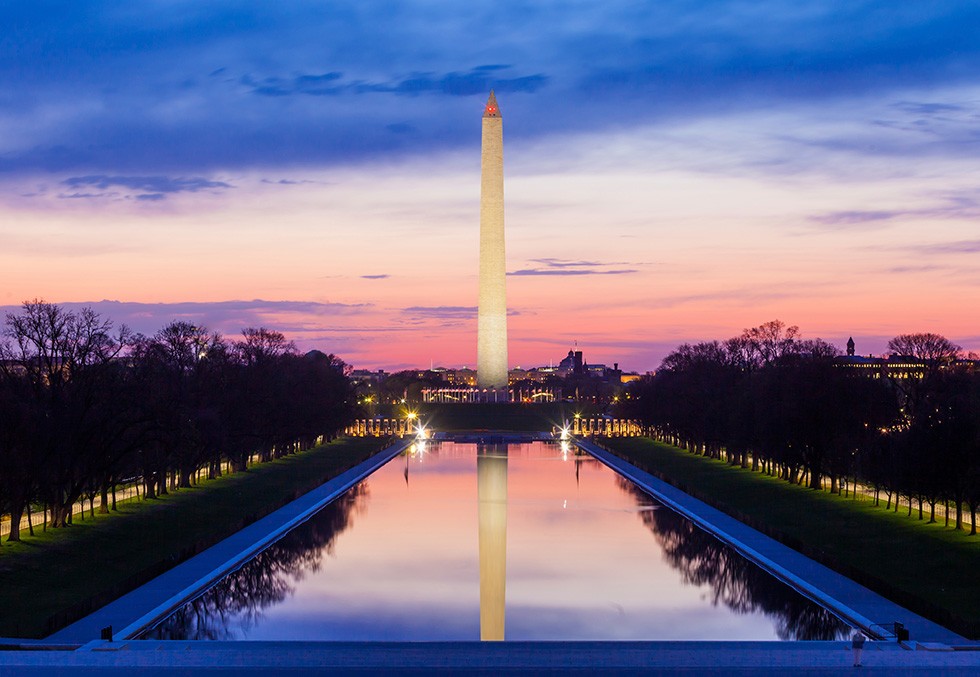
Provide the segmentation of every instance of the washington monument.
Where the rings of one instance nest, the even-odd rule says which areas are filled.
[[[502,120],[495,96],[491,90],[482,118],[480,241],[477,377],[479,387],[496,390],[506,390],[508,383],[507,343],[507,314],[505,280],[504,212],[503,207],[503,155]]]

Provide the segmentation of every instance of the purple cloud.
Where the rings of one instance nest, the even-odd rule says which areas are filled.
[[[947,266],[935,265],[905,265],[887,268],[885,272],[892,274],[918,273],[944,271],[950,270],[951,268]]]
[[[853,210],[837,211],[808,216],[808,222],[830,230],[841,230],[853,227],[866,230],[887,227],[888,222],[907,217],[945,219],[973,219],[980,215],[980,204],[974,192],[966,191],[943,195],[937,203],[914,209]]]
[[[549,267],[557,268],[580,267],[591,267],[607,265],[616,265],[614,264],[604,264],[600,262],[583,260],[579,261],[572,261],[553,258],[540,258],[531,260],[534,262],[540,263]]]
[[[963,106],[945,103],[904,101],[900,101],[892,104],[892,107],[908,113],[919,115],[932,115],[961,112],[965,110]]]
[[[256,78],[249,74],[243,75],[239,82],[250,92],[261,96],[280,97],[297,95],[316,96],[337,96],[345,94],[361,94],[390,93],[406,95],[416,95],[428,93],[456,96],[468,96],[486,93],[492,88],[499,92],[534,92],[547,84],[548,76],[537,74],[507,78],[498,74],[510,66],[492,65],[476,67],[467,72],[450,72],[440,75],[429,72],[414,73],[405,77],[375,82],[360,80],[344,80],[343,73],[337,71],[320,74],[302,74],[289,77],[272,76]]]
[[[82,193],[76,192],[74,193],[64,193],[57,195],[61,199],[90,199],[106,197],[112,195],[112,193]]]
[[[286,179],[272,180],[264,178],[260,182],[266,184],[283,185],[287,186],[294,185],[299,185],[321,183],[325,183],[323,182],[308,180],[298,180]]]
[[[847,226],[857,224],[877,223],[891,220],[905,215],[910,212],[896,211],[871,211],[854,210],[850,211],[840,211],[810,216],[809,220],[814,223],[827,226]]]
[[[88,175],[67,178],[60,183],[71,188],[94,187],[103,190],[117,187],[141,192],[134,197],[142,201],[159,201],[165,199],[166,195],[181,192],[198,192],[204,190],[227,189],[234,187],[226,182],[199,177],[133,176]],[[76,193],[58,196],[64,198],[89,197],[94,198],[110,195],[106,193],[90,194]]]
[[[468,319],[475,318],[478,310],[476,306],[414,306],[402,309],[402,314],[418,317],[424,317],[442,319]]]
[[[414,306],[402,309],[400,313],[420,318],[447,319],[476,319],[478,311],[478,306]],[[508,309],[508,316],[515,316],[521,314],[518,310]]]
[[[838,280],[820,283],[814,282],[803,284],[782,284],[777,287],[769,286],[754,286],[710,291],[705,293],[659,297],[652,297],[647,303],[647,308],[668,308],[692,304],[726,302],[731,305],[744,306],[754,306],[774,300],[804,298],[823,295],[834,289],[846,285]]]
[[[603,271],[597,270],[574,269],[573,270],[544,268],[546,269],[523,269],[507,273],[508,276],[573,276],[596,275],[612,275],[631,274],[639,271],[632,269],[606,270]]]
[[[930,254],[961,254],[980,253],[980,240],[965,240],[959,241],[926,245],[916,248],[915,251]]]
[[[530,260],[535,263],[540,263],[544,267],[527,268],[507,273],[508,276],[573,276],[596,275],[618,275],[636,273],[637,269],[600,269],[606,267],[616,265],[623,265],[623,262],[609,263],[604,263],[596,261],[584,260],[575,261],[552,258],[539,258]]]
[[[249,301],[237,300],[214,302],[145,303],[108,300],[93,302],[66,302],[57,304],[73,311],[87,307],[119,324],[125,324],[138,332],[151,335],[172,321],[177,319],[193,322],[232,337],[248,326],[265,326],[284,332],[323,331],[320,321],[324,318],[355,316],[373,311],[373,304],[350,304],[307,301],[271,301],[258,299]],[[0,306],[0,314],[20,312],[20,306]]]

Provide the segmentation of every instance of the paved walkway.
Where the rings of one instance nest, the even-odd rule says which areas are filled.
[[[126,639],[175,608],[188,598],[205,589],[225,574],[239,566],[253,555],[314,514],[328,503],[409,446],[413,440],[405,438],[264,518],[259,520],[151,581],[49,637],[45,641],[60,643],[82,643],[99,638],[102,627],[113,626],[115,638]]]
[[[912,640],[958,645],[976,644],[955,633],[898,605],[752,528],[627,462],[619,457],[586,440],[575,440],[578,446],[628,478],[668,506],[691,520],[810,598],[833,610],[850,623],[878,635],[881,630],[877,625],[899,621],[908,629]]]
[[[233,642],[136,641],[109,643],[95,642],[78,651],[0,651],[0,674],[11,675],[133,675],[145,676],[184,674],[217,675],[265,674],[315,675],[377,674],[512,675],[631,675],[642,674],[665,675],[836,675],[980,675],[980,651],[939,652],[907,650],[894,643],[882,643],[864,652],[862,668],[852,668],[852,655],[845,642],[423,642],[415,643]]]

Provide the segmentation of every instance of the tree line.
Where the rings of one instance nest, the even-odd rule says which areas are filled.
[[[138,482],[148,499],[193,484],[200,473],[212,478],[224,471],[243,471],[251,460],[266,461],[333,439],[353,418],[353,399],[348,366],[336,356],[314,351],[302,355],[280,332],[264,328],[245,328],[240,339],[233,341],[186,321],[173,321],[152,336],[136,334],[87,308],[76,312],[38,300],[25,303],[20,312],[7,314],[0,340],[0,513],[11,516],[10,540],[20,540],[20,518],[38,505],[47,513],[51,527],[71,524],[73,503],[88,499],[91,511],[99,495],[102,513],[115,508],[115,487],[125,482]]]
[[[900,496],[907,499],[909,515],[917,503],[919,520],[927,512],[930,521],[935,521],[937,503],[953,508],[957,530],[962,528],[964,508],[971,514],[971,534],[976,534],[976,516],[980,495],[980,378],[976,360],[960,360],[960,347],[937,334],[903,334],[889,341],[889,352],[908,363],[904,369],[858,369],[832,345],[819,339],[801,339],[798,328],[776,320],[751,329],[727,340],[684,344],[669,353],[656,373],[631,384],[622,414],[642,420],[654,436],[691,451],[817,489],[828,487],[833,494],[852,491],[858,483],[870,488],[877,505],[884,495],[887,507],[897,509]]]

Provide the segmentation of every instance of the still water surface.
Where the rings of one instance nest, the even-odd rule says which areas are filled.
[[[146,638],[282,640],[399,640],[752,639],[826,639],[846,637],[847,628],[830,613],[795,592],[589,456],[566,451],[553,442],[488,446],[444,442],[398,457],[147,633]]]

